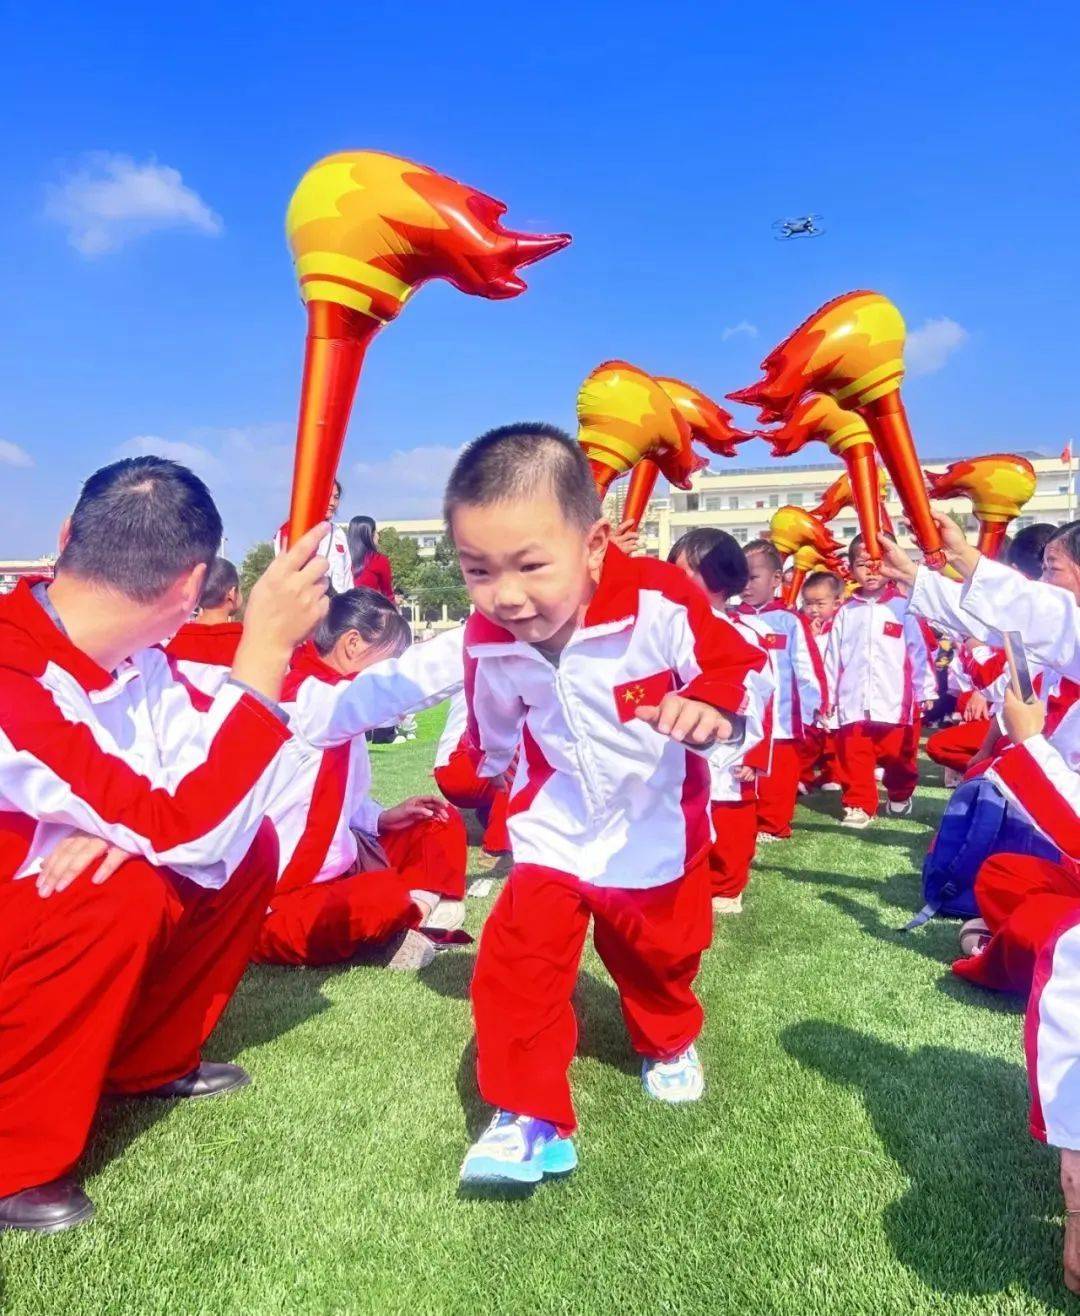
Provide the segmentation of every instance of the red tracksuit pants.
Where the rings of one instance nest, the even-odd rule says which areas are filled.
[[[453,752],[448,763],[434,769],[434,779],[447,801],[460,809],[475,810],[484,826],[483,849],[490,854],[509,853],[511,848],[507,828],[508,789],[495,787],[489,779],[480,778],[476,771],[477,758],[466,750],[458,749]]]
[[[712,931],[708,864],[703,858],[675,882],[647,890],[598,888],[561,871],[530,864],[515,865],[484,927],[472,985],[472,1001],[476,1030],[478,1083],[483,1099],[496,1107],[548,1120],[568,1135],[577,1126],[567,1074],[578,1040],[572,998],[585,939],[592,918],[594,945],[618,988],[623,1016],[635,1051],[649,1058],[668,1059],[678,1054],[698,1037],[704,1013],[692,986]]]
[[[927,754],[934,762],[961,773],[966,772],[973,758],[983,744],[989,724],[989,719],[975,719],[971,721],[957,723],[942,729],[929,736],[926,743]]]
[[[421,913],[410,897],[410,890],[428,890],[455,900],[463,898],[467,851],[466,832],[460,814],[452,810],[446,823],[432,818],[380,837],[380,843],[392,867],[359,872],[273,894],[253,956],[256,962],[283,965],[318,966],[346,962],[365,945],[378,945],[398,932],[419,922]]]
[[[975,890],[978,907],[993,936],[980,954],[955,961],[953,972],[983,987],[1026,994],[1030,991],[1037,957],[1061,922],[1080,911],[1080,876],[1065,865],[1037,857],[999,853],[986,861],[979,870]]]
[[[839,771],[836,753],[834,733],[818,727],[804,728],[802,739],[797,744],[800,762],[800,781],[809,788],[814,788],[826,783],[840,782]]]
[[[212,892],[137,858],[126,862],[104,885],[94,886],[85,873],[64,891],[42,900],[31,877],[0,884],[0,1197],[68,1174],[82,1154],[102,1090],[137,1094],[179,1077],[198,1066],[201,1048],[232,995],[248,961],[277,871],[277,839],[266,823],[251,850],[223,888]]]
[[[861,808],[871,816],[877,814],[879,801],[875,770],[880,765],[884,770],[884,785],[891,802],[904,802],[913,795],[918,783],[917,757],[921,722],[917,719],[912,726],[896,726],[878,723],[853,723],[841,727],[837,736],[837,749],[843,787],[842,802],[845,807]]]
[[[759,777],[757,783],[757,830],[786,838],[792,835],[791,823],[795,812],[801,768],[798,742],[792,739],[773,740],[770,773]]]
[[[757,799],[752,797],[737,801],[712,801],[711,813],[715,837],[709,853],[709,866],[712,896],[736,897],[744,891],[749,881],[751,864],[755,853],[757,829]]]

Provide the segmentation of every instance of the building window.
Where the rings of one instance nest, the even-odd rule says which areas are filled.
[[[852,525],[846,525],[842,528],[842,532],[845,539],[850,540],[854,539],[856,532],[856,527]]]
[[[691,493],[686,495],[686,506],[685,510],[688,512],[697,512],[699,509],[699,495],[695,493]]]
[[[771,508],[775,508],[779,507],[779,494],[771,494],[768,498],[768,506]]]
[[[798,491],[789,495],[789,505],[802,506],[803,500],[803,493]]]
[[[748,542],[749,534],[748,529],[740,527],[734,530],[733,535],[737,542],[741,544],[745,544]]]
[[[737,495],[731,495],[728,500],[728,506],[729,510],[738,510],[739,506],[739,499]]]
[[[723,509],[723,496],[719,494],[707,494],[703,496],[703,510],[710,511],[719,511]]]

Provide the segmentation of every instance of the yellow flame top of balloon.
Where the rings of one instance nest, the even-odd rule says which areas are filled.
[[[624,361],[610,361],[600,365],[586,377],[579,392],[577,403],[578,439],[588,458],[607,466],[619,476],[629,471],[643,458],[664,449],[678,449],[683,441],[679,413],[673,400],[651,375]]]
[[[939,499],[954,496],[968,496],[977,517],[984,522],[1007,522],[1016,518],[1036,491],[1036,473],[1026,458],[1010,454],[991,454],[954,462],[938,476],[932,476],[933,485],[932,496]]]

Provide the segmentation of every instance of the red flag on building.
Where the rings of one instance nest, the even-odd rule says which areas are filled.
[[[1071,466],[1072,458],[1072,453],[1071,440],[1063,450],[1060,460],[1065,463]]]

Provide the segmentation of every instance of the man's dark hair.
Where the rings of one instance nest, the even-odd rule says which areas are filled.
[[[199,609],[221,608],[229,591],[234,589],[239,593],[240,584],[237,570],[232,562],[220,556],[214,558],[209,567],[198,602]]]
[[[773,543],[767,539],[759,538],[748,543],[745,547],[744,551],[747,557],[754,553],[760,554],[765,557],[773,571],[782,573],[783,567],[783,558]]]
[[[1038,580],[1042,572],[1043,557],[1047,543],[1059,535],[1059,529],[1048,523],[1036,523],[1018,531],[1009,544],[1005,554],[1006,563],[1031,580]]]
[[[841,578],[833,572],[819,570],[809,574],[803,583],[803,592],[812,587],[824,584],[828,585],[834,597],[838,597],[843,593],[844,584]]]
[[[848,553],[849,565],[853,566],[856,558],[859,552],[864,546],[865,542],[864,538],[861,534],[857,534],[850,543]],[[895,537],[883,531],[880,537],[892,543],[896,543]]]
[[[147,604],[156,601],[183,574],[201,564],[209,565],[221,545],[222,521],[206,485],[188,469],[171,460],[150,456],[123,459],[97,471],[85,482],[70,521],[70,537],[57,562],[56,571],[115,589],[136,602]]]
[[[704,527],[688,531],[672,546],[667,561],[674,563],[683,556],[688,567],[700,575],[707,591],[727,598],[740,593],[745,588],[749,575],[748,565],[743,550],[733,536],[719,529]]]
[[[444,499],[444,517],[451,531],[453,514],[458,506],[490,506],[500,502],[526,498],[541,489],[550,488],[566,519],[586,531],[602,516],[601,502],[588,462],[579,444],[560,428],[544,423],[516,423],[488,431],[468,445],[460,455],[450,475]]]
[[[411,643],[412,637],[410,625],[392,603],[377,591],[364,587],[359,587],[335,595],[330,601],[328,612],[316,628],[313,637],[315,647],[322,657],[328,654],[341,636],[351,630],[357,631],[363,640],[388,656],[397,656]]]

